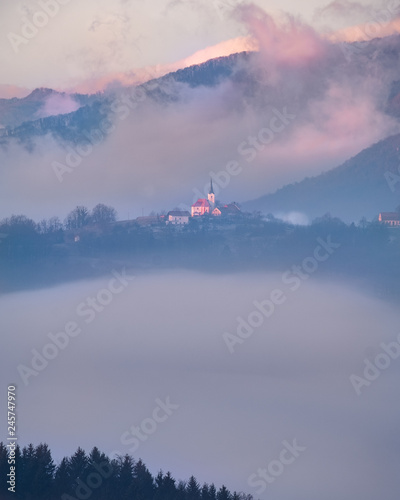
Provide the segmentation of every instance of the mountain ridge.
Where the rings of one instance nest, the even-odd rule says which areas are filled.
[[[322,215],[327,212],[346,221],[357,222],[363,217],[374,218],[382,211],[393,211],[400,203],[400,182],[390,182],[389,175],[400,177],[399,164],[400,166],[400,133],[384,139],[370,146],[337,167],[313,177],[309,177],[295,183],[286,185],[274,192],[243,203],[243,209],[251,211],[260,211],[265,213],[296,212],[304,213],[311,219]]]

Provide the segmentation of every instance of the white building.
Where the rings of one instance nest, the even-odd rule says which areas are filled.
[[[166,224],[180,225],[184,225],[189,223],[190,213],[187,211],[169,211],[167,215],[167,219]]]

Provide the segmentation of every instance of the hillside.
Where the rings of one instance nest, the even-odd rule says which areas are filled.
[[[315,177],[307,178],[300,182],[288,185],[271,194],[266,195],[254,200],[243,203],[243,209],[250,211],[256,210],[265,213],[275,213],[296,211],[304,213],[311,218],[317,217],[329,212],[347,222],[358,221],[364,216],[370,219],[376,217],[380,211],[391,211],[400,204],[400,182],[396,183],[395,177],[392,191],[386,178],[388,173],[400,176],[399,167],[400,133],[379,142],[364,150],[338,167]]]
[[[50,89],[37,89],[23,99],[0,99],[0,144],[7,144],[11,137],[31,147],[33,138],[51,133],[57,139],[73,143],[86,142],[85,133],[96,128],[105,115],[113,115],[112,108],[114,102],[124,94],[134,100],[140,91],[144,91],[147,97],[158,102],[167,103],[176,101],[181,98],[182,85],[186,85],[191,88],[202,86],[214,87],[226,79],[232,78],[235,72],[236,65],[249,57],[248,53],[241,53],[210,60],[202,64],[196,65],[171,73],[138,86],[138,91],[134,86],[89,96],[89,95],[72,94],[70,98],[80,107],[76,111],[40,116],[49,98],[67,99],[68,94],[59,93]]]

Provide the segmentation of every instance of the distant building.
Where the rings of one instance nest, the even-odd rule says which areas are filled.
[[[215,216],[219,216],[234,217],[240,215],[241,211],[239,207],[234,203],[223,205],[216,205],[215,194],[213,188],[213,182],[211,178],[210,183],[210,188],[207,199],[198,199],[195,204],[192,205],[191,209],[191,213],[192,217],[201,216],[208,214]]]
[[[233,217],[237,216],[241,214],[241,211],[239,207],[234,203],[230,203],[230,204],[215,207],[213,211],[212,210],[212,215],[217,216],[226,216]]]
[[[380,213],[379,216],[378,220],[385,225],[392,227],[400,227],[400,214],[396,212],[383,212],[385,213]]]
[[[191,207],[191,216],[194,217],[198,216],[202,216],[206,214],[210,214],[214,209],[216,205],[215,200],[215,194],[213,188],[213,183],[211,178],[210,183],[210,189],[208,194],[208,198],[198,199]]]
[[[187,211],[172,211],[168,212],[167,217],[166,224],[180,225],[184,225],[189,223],[190,213]]]
[[[191,217],[202,216],[210,213],[210,205],[208,200],[206,199],[198,199],[191,207]]]

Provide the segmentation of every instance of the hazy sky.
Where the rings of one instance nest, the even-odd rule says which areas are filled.
[[[0,41],[0,56],[4,70],[0,74],[0,94],[15,95],[17,86],[34,88],[40,86],[79,90],[88,92],[102,89],[115,80],[127,82],[182,65],[246,48],[248,43],[256,43],[260,54],[248,72],[254,72],[263,90],[250,99],[240,87],[228,81],[214,88],[180,88],[180,102],[166,106],[146,100],[126,117],[113,114],[115,128],[59,181],[53,169],[54,162],[66,164],[72,150],[49,137],[40,138],[29,152],[15,142],[0,150],[0,218],[21,212],[37,220],[55,215],[63,218],[79,203],[91,208],[99,202],[115,205],[121,219],[177,207],[186,208],[207,191],[210,174],[224,172],[230,161],[240,162],[241,176],[230,178],[218,198],[222,202],[243,202],[274,191],[285,185],[336,167],[368,146],[399,131],[398,123],[384,112],[392,82],[400,79],[400,71],[388,56],[394,48],[385,49],[385,44],[397,42],[385,38],[381,45],[382,56],[363,58],[367,53],[361,52],[359,64],[349,63],[339,44],[327,39],[335,30],[372,21],[377,31],[359,30],[342,33],[342,39],[381,36],[397,31],[397,25],[386,26],[385,21],[398,20],[400,2],[353,2],[346,0],[327,2],[257,2],[252,4],[230,1],[172,0],[161,2],[102,0],[80,2],[71,0],[34,34],[24,43],[18,41],[18,54],[14,51],[8,35],[21,36],[22,25],[33,19],[43,22],[37,2],[1,2],[0,29],[5,35]],[[258,134],[285,109],[293,119],[287,120],[283,131],[274,135],[273,141],[253,157],[239,154],[239,146]],[[72,111],[77,103],[65,101],[47,103],[40,115]]]
[[[247,30],[239,20],[236,6],[251,3],[237,0],[109,0],[63,1],[49,18],[38,15],[43,9],[37,0],[15,1],[6,0],[0,3],[0,57],[3,69],[0,73],[0,83],[31,88],[40,87],[73,88],[85,81],[100,78],[108,74],[133,72],[139,68],[170,63],[181,60],[202,49],[247,34]],[[260,6],[273,16],[283,11],[299,17],[321,29],[333,29],[359,23],[372,18],[375,10],[379,11],[384,2],[361,0],[357,2],[317,0],[257,0],[252,3]],[[26,32],[26,24],[34,19],[40,27]],[[26,41],[14,37],[23,35]],[[324,12],[320,10],[329,6]]]
[[[140,426],[152,415],[158,398],[174,405],[170,416],[132,450],[136,460],[141,456],[155,474],[161,468],[184,480],[194,473],[198,479],[245,491],[263,500],[320,500],[324,498],[346,500],[397,500],[399,488],[398,422],[400,417],[398,392],[399,360],[393,360],[369,386],[362,386],[358,395],[350,380],[352,374],[362,377],[366,359],[373,361],[382,351],[380,344],[396,341],[399,331],[400,314],[396,308],[367,296],[357,290],[337,284],[318,282],[316,276],[294,291],[275,274],[216,276],[186,272],[168,272],[155,275],[137,276],[98,313],[88,306],[88,297],[99,297],[104,302],[111,275],[101,280],[64,285],[50,289],[10,294],[0,299],[2,340],[8,351],[0,366],[2,400],[7,383],[17,383],[19,439],[21,444],[48,442],[57,460],[83,446],[88,452],[95,444],[106,452],[129,453],[134,444],[120,439],[133,426]],[[62,332],[68,322],[75,322],[82,331],[35,376],[28,376],[26,387],[17,370],[18,365],[32,366],[32,348],[41,352],[50,341],[48,334]],[[254,302],[268,299],[277,287],[286,299],[231,353],[223,339],[223,333],[236,334],[239,316],[248,321],[255,308]],[[247,483],[249,477],[278,457],[285,441],[292,443],[296,439],[303,451],[263,493]],[[0,436],[6,436],[3,418],[0,422]],[[202,298],[201,305],[193,296],[194,289]]]

